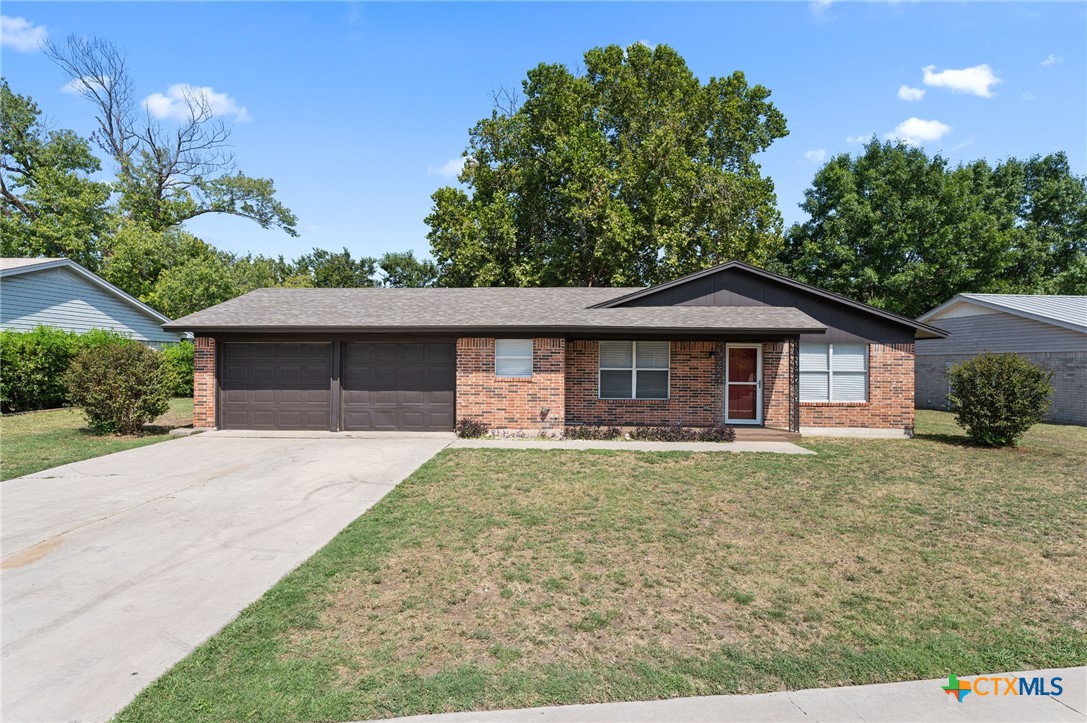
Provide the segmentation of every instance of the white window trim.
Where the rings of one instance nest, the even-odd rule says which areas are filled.
[[[523,339],[496,339],[494,349],[494,373],[496,378],[511,379],[527,379],[532,378],[534,370],[534,363],[533,359],[534,343],[533,339],[528,339],[529,345],[529,355],[504,355],[500,358],[506,359],[529,360],[529,370],[528,374],[511,375],[499,374],[498,369],[499,351],[498,353],[499,341],[527,341]]]
[[[632,362],[631,367],[603,367],[600,362],[600,353],[598,344],[598,399],[613,401],[631,401],[635,400],[648,401],[665,401],[670,399],[670,373],[671,341],[667,342],[668,346],[668,366],[663,368],[659,367],[637,367],[637,341],[631,341],[631,354]],[[641,398],[637,397],[637,373],[639,371],[666,371],[666,397]],[[603,371],[627,371],[631,372],[632,393],[630,397],[602,397],[602,375]]]
[[[828,399],[813,400],[800,398],[800,403],[834,405],[832,404],[849,405],[868,404],[870,400],[870,377],[869,366],[870,344],[863,343],[864,349],[864,370],[843,371],[839,370],[839,373],[847,375],[864,374],[865,395],[863,400],[833,400],[833,351],[834,343],[827,343],[828,348],[827,365],[827,370],[807,371],[798,370],[798,374],[827,374]],[[844,345],[862,345],[859,343],[845,342]]]

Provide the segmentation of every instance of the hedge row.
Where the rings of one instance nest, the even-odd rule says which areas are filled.
[[[6,413],[59,407],[68,402],[68,394],[62,377],[79,351],[112,343],[121,345],[138,344],[135,340],[116,332],[99,330],[78,334],[46,326],[40,326],[31,332],[0,331],[0,410]],[[188,396],[192,395],[193,371],[193,345],[186,341],[164,347],[163,355],[175,372],[171,392],[177,396]]]

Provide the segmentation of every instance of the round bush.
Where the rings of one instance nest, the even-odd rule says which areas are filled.
[[[165,358],[158,352],[139,344],[107,343],[82,350],[72,361],[63,377],[71,403],[82,407],[91,428],[98,433],[132,434],[167,411],[170,394],[176,383],[174,374]]]
[[[976,443],[989,446],[1014,446],[1029,428],[1043,419],[1050,403],[1052,373],[1016,354],[1002,354],[984,353],[970,360],[952,366],[949,373],[951,385],[950,401],[958,423]]]

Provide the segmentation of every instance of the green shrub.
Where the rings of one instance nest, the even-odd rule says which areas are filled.
[[[60,377],[78,350],[77,335],[52,327],[41,326],[30,332],[3,331],[0,335],[0,403],[4,412],[19,412],[61,406],[66,398],[66,389]]]
[[[1052,374],[1019,355],[984,353],[972,359],[952,366],[949,373],[951,386],[949,398],[957,422],[976,443],[989,446],[1014,446],[1029,428],[1043,419],[1050,403]]]
[[[137,344],[134,340],[119,333],[105,330],[93,330],[80,335],[49,326],[39,326],[30,332],[5,331],[0,334],[0,408],[4,412],[21,412],[62,406],[67,400],[66,388],[61,377],[71,361],[81,349],[107,344]]]
[[[193,396],[194,374],[194,345],[192,341],[185,340],[178,343],[164,346],[161,351],[162,355],[172,369],[175,379],[175,383],[171,392],[172,396],[183,397],[189,397]]]
[[[70,403],[81,406],[91,428],[98,433],[132,434],[167,411],[171,391],[176,383],[173,371],[162,354],[140,344],[108,343],[83,349],[72,361],[63,377]]]

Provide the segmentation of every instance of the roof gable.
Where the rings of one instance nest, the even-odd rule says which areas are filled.
[[[651,298],[726,272],[739,272],[759,282],[786,287],[820,302],[834,304],[875,318],[885,322],[914,330],[916,338],[941,338],[947,336],[946,332],[933,326],[874,307],[848,298],[739,261],[731,261],[726,263],[696,272],[672,281],[643,289],[602,302],[593,308],[612,308],[630,305],[644,305]]]
[[[36,259],[4,258],[0,260],[0,279],[39,272],[51,269],[62,268],[73,273],[142,313],[150,317],[160,324],[169,323],[171,319],[71,260],[66,258],[40,258]]]
[[[919,317],[921,322],[981,313],[985,311],[1006,313],[1087,334],[1087,296],[1007,294],[977,294],[963,293],[956,296]],[[971,313],[970,309],[978,310]]]

